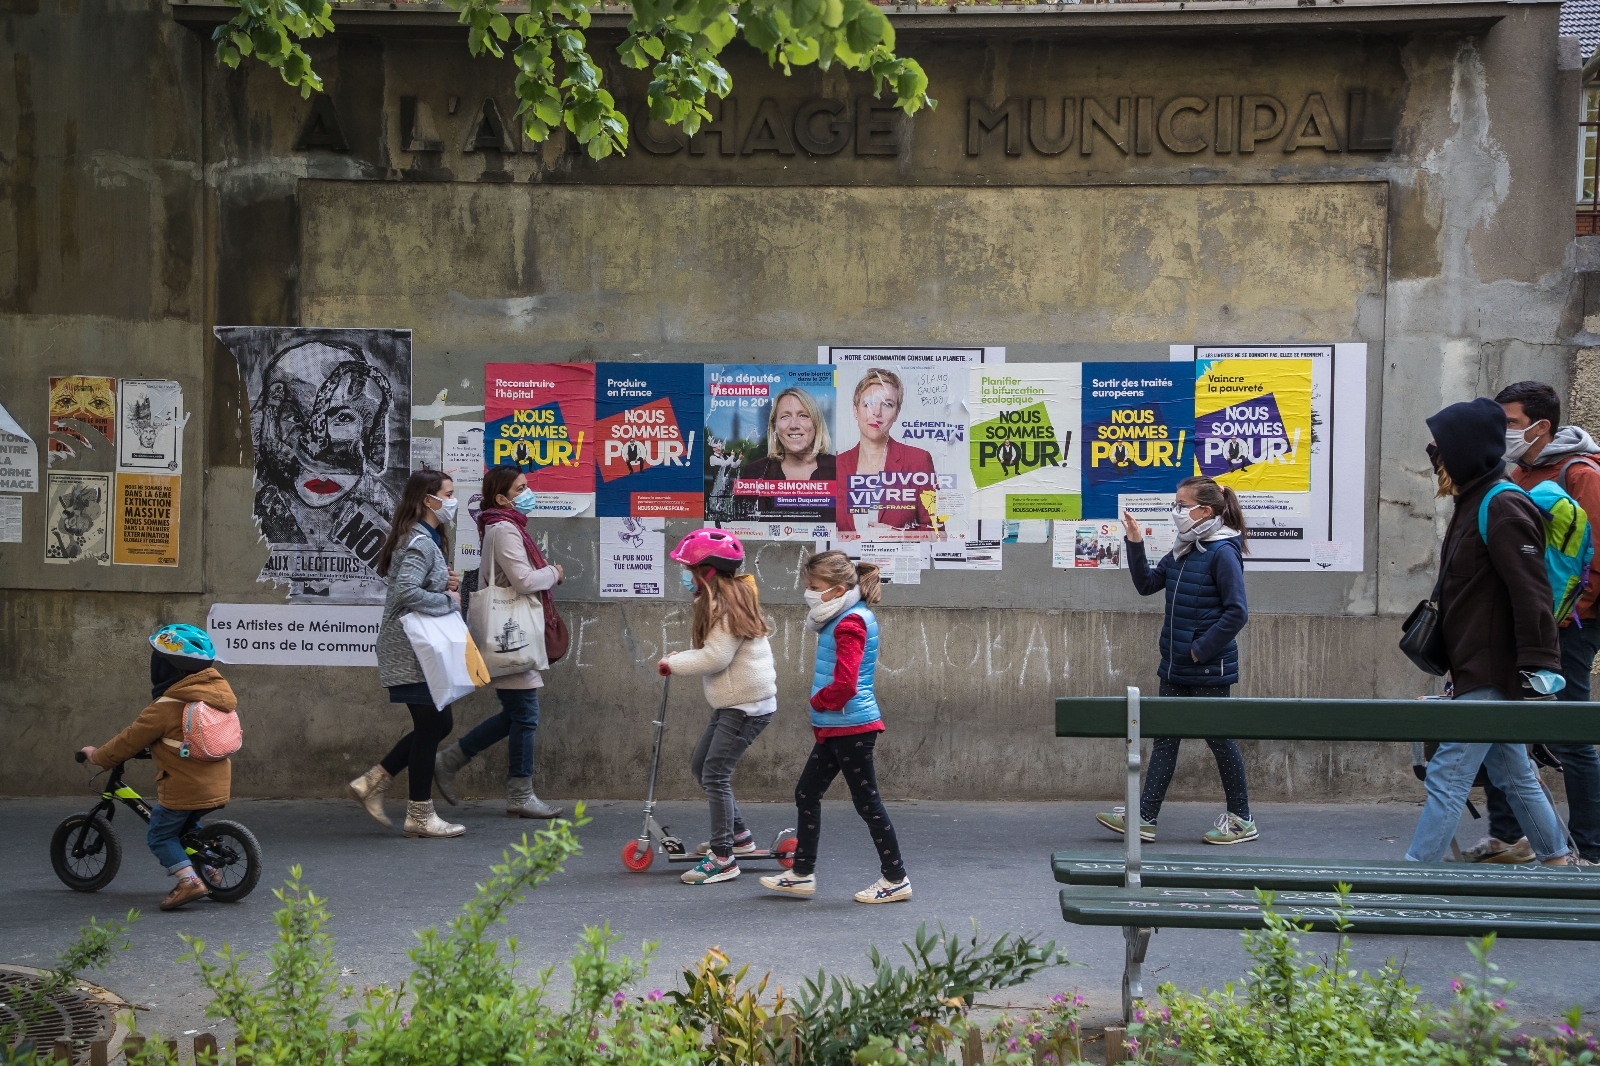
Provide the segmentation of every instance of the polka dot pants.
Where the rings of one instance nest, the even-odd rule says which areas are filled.
[[[1154,741],[1140,802],[1140,814],[1143,821],[1155,824],[1175,769],[1181,741],[1175,738],[1161,738]],[[1227,810],[1244,821],[1250,818],[1245,766],[1237,743],[1230,739],[1206,739],[1206,743],[1216,760],[1226,799]],[[1159,695],[1226,698],[1231,693],[1231,686],[1182,686],[1162,681]]]
[[[873,755],[878,732],[827,738],[816,742],[796,786],[795,797],[798,810],[797,850],[793,872],[803,877],[814,872],[818,853],[823,796],[837,775],[843,774],[856,810],[866,824],[879,856],[882,877],[896,883],[906,875],[896,834],[881,800],[876,783]]]

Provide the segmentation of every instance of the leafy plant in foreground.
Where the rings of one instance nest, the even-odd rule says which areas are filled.
[[[140,913],[134,908],[122,920],[112,919],[102,924],[94,915],[78,932],[72,943],[58,955],[55,967],[44,971],[36,984],[14,990],[17,1000],[7,1004],[22,1021],[19,1027],[0,1027],[0,1066],[31,1066],[36,1062],[44,1062],[51,1049],[40,1049],[29,1037],[29,1031],[42,1020],[55,1014],[53,998],[77,989],[83,972],[102,970],[116,954],[130,947],[129,930],[140,918]]]

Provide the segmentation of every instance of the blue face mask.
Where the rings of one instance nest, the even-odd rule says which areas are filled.
[[[517,511],[525,516],[530,514],[535,509],[536,498],[531,489],[525,487],[512,501],[512,505]]]
[[[680,573],[680,579],[682,584],[686,591],[693,593],[696,591],[697,585],[694,577],[691,571],[687,569],[683,569]]]

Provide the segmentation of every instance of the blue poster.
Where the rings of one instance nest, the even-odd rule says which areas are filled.
[[[1082,430],[1080,440],[1083,481],[1083,519],[1103,521],[1118,518],[1118,494],[1170,493],[1193,468],[1194,402],[1194,363],[1121,363],[1087,363],[1083,365]]]
[[[597,514],[601,517],[628,518],[702,518],[705,512],[702,478],[703,426],[703,371],[699,363],[600,363],[596,365],[596,459],[598,467]]]

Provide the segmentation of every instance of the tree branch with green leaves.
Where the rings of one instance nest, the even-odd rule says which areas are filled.
[[[712,115],[706,101],[730,94],[733,80],[720,61],[723,51],[739,37],[787,74],[812,63],[827,71],[835,63],[872,77],[875,97],[892,91],[896,107],[909,114],[937,104],[928,94],[928,79],[918,61],[896,55],[894,30],[886,15],[866,0],[718,0],[633,0],[627,38],[617,47],[623,65],[651,73],[647,96],[649,116],[693,136]],[[447,0],[468,30],[468,50],[474,56],[511,57],[516,69],[517,116],[527,139],[540,144],[562,127],[596,160],[627,152],[629,120],[617,107],[585,38],[592,14],[583,0],[529,0],[527,12],[508,16],[499,0]],[[243,57],[253,56],[279,71],[284,81],[308,97],[324,88],[300,42],[333,31],[332,9],[327,0],[230,0],[239,13],[215,31],[218,61],[235,69]]]

